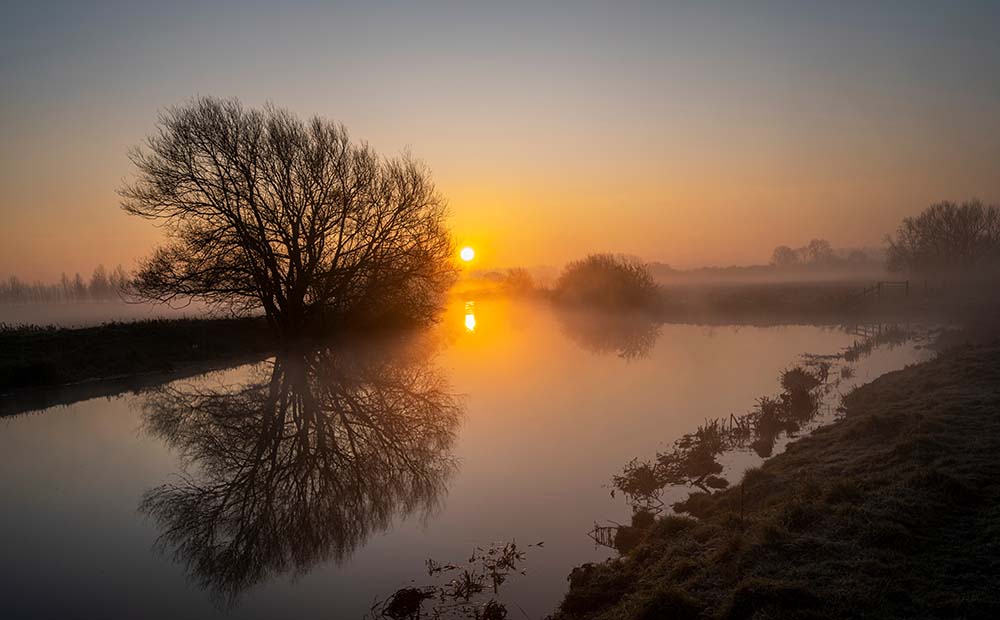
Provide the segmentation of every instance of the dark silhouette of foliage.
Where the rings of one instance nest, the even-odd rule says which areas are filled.
[[[802,268],[855,268],[875,264],[876,260],[861,250],[835,249],[827,239],[816,238],[804,246],[795,248],[785,245],[777,246],[773,251],[770,265],[781,269]]]
[[[1000,256],[1000,209],[994,205],[986,205],[976,199],[958,204],[946,201],[931,205],[917,216],[905,218],[894,236],[887,237],[887,266],[890,270],[923,274],[974,270],[983,267],[995,267]]]
[[[806,262],[813,264],[823,264],[829,262],[835,257],[835,253],[830,242],[824,239],[812,239],[804,249],[804,254]]]
[[[505,291],[514,294],[525,294],[533,292],[536,288],[534,278],[528,270],[524,268],[512,268],[506,270],[502,275],[499,281]]]
[[[425,166],[407,155],[382,159],[368,144],[352,142],[343,126],[315,117],[304,122],[288,112],[268,105],[261,109],[246,109],[236,100],[200,98],[161,114],[157,132],[130,153],[139,177],[120,191],[125,211],[158,222],[171,240],[144,262],[136,278],[137,295],[161,302],[190,296],[237,311],[263,309],[273,327],[281,334],[293,336],[343,317],[359,314],[420,322],[428,321],[436,312],[455,273],[451,240],[445,225],[446,208]]]
[[[554,292],[558,300],[570,304],[609,309],[636,309],[649,308],[657,301],[659,288],[645,265],[629,258],[608,254],[593,254],[584,259],[569,263],[557,280]]]
[[[775,248],[775,249],[772,255],[771,264],[780,267],[786,267],[798,264],[799,262],[799,254],[793,249],[787,245],[783,245]]]
[[[259,317],[233,319],[203,319],[151,320],[109,323],[80,329],[28,326],[7,327],[0,322],[0,392],[22,391],[24,405],[47,403],[47,397],[62,398],[75,390],[34,390],[26,393],[23,388],[50,388],[64,384],[74,384],[90,397],[114,394],[164,373],[187,372],[199,367],[233,364],[240,361],[258,360],[274,351],[275,343],[267,324]],[[21,399],[0,400],[0,415],[21,410],[17,404]]]
[[[368,616],[374,620],[418,620],[423,617],[433,620],[459,619],[482,620],[502,620],[508,616],[507,606],[495,598],[512,575],[525,573],[521,566],[525,562],[526,551],[515,542],[492,543],[487,547],[477,547],[466,563],[440,563],[431,558],[426,561],[428,576],[440,581],[423,587],[408,586],[398,590],[384,600],[377,600],[373,605]],[[544,547],[544,542],[527,545],[527,548]]]
[[[0,303],[41,303],[119,300],[131,291],[131,281],[121,265],[109,272],[103,265],[99,265],[93,272],[88,282],[77,272],[72,279],[62,272],[59,283],[47,284],[37,281],[30,283],[23,281],[16,276],[11,276],[5,281],[0,281]]]

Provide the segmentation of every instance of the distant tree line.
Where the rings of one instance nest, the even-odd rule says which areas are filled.
[[[507,293],[520,294],[525,294],[535,292],[539,289],[539,285],[528,269],[521,267],[516,267],[503,270],[494,270],[483,272],[475,272],[473,276],[485,281],[495,283],[502,290]]]
[[[802,266],[817,267],[846,267],[877,264],[878,260],[860,249],[846,250],[836,250],[830,242],[824,239],[813,239],[807,244],[798,248],[782,245],[775,248],[770,263],[774,267],[785,268]]]
[[[16,276],[11,276],[5,281],[0,281],[0,303],[37,303],[58,302],[103,301],[119,299],[122,294],[129,291],[132,284],[124,268],[119,265],[110,271],[100,264],[86,281],[78,272],[72,278],[63,272],[58,283],[29,282],[23,281]]]

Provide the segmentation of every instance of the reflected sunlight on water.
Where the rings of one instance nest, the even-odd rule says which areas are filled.
[[[464,321],[465,329],[469,332],[474,332],[476,328],[475,303],[474,301],[466,301],[464,305],[465,311]]]

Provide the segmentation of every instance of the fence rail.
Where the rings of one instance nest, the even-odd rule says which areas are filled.
[[[881,298],[883,294],[887,294],[893,291],[902,291],[904,296],[908,297],[910,294],[910,280],[905,280],[901,281],[879,281],[872,285],[852,294],[848,297],[848,301],[852,303],[860,302],[862,300],[869,297],[876,297]]]

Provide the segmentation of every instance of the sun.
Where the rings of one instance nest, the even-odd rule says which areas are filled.
[[[466,246],[460,250],[460,257],[462,261],[467,262],[471,262],[475,257],[475,251],[472,247]]]

